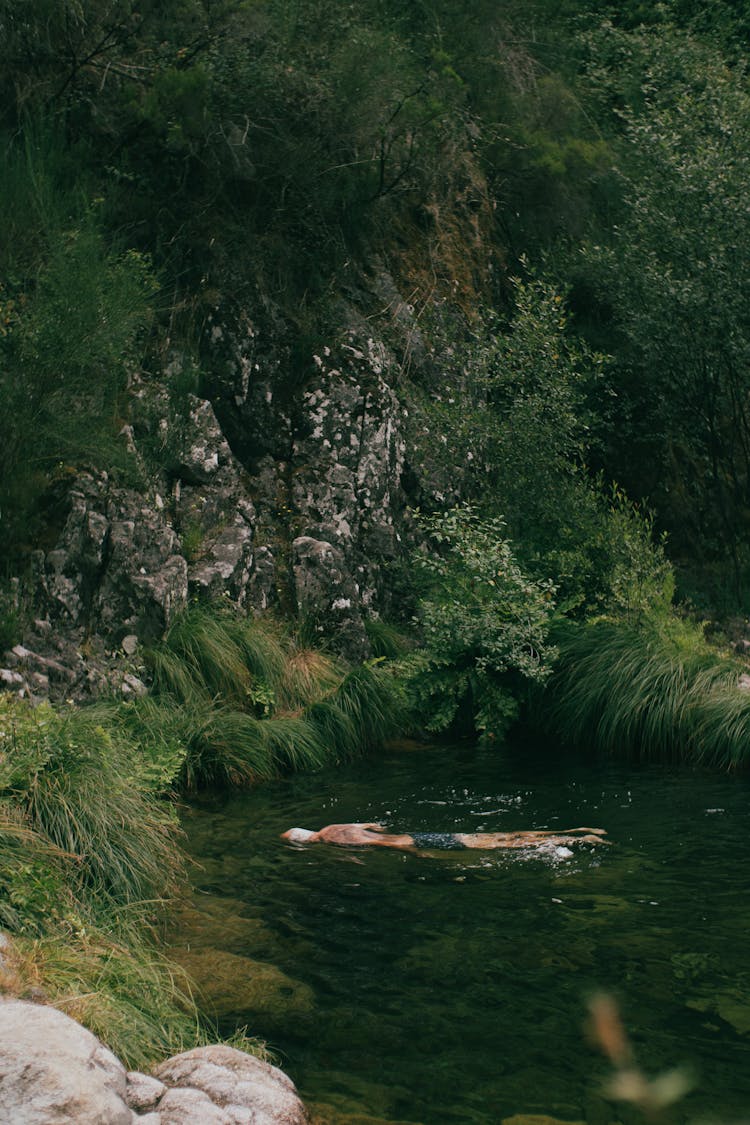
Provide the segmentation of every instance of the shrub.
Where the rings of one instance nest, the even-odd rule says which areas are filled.
[[[519,698],[525,685],[545,680],[555,651],[546,638],[554,606],[552,582],[531,580],[519,567],[510,542],[504,537],[505,525],[499,518],[481,520],[471,508],[454,509],[444,516],[421,519],[435,553],[422,553],[417,560],[425,585],[417,616],[426,652],[403,662],[409,690],[416,702],[427,730],[439,732],[467,723],[483,735],[501,735],[517,715]]]

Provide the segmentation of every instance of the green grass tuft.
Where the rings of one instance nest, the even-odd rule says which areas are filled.
[[[547,687],[547,724],[570,743],[648,760],[687,761],[722,768],[733,768],[750,764],[750,694],[741,680],[745,665],[709,646],[700,627],[675,617],[644,620],[639,626],[608,620],[568,628],[559,638],[560,666]]]
[[[267,780],[275,776],[277,772],[273,758],[269,752],[264,722],[251,714],[226,708],[215,707],[206,711],[189,735],[187,743],[188,750],[182,778],[187,788],[193,790],[208,785],[244,787],[261,780]]]
[[[395,660],[406,655],[413,647],[409,639],[394,626],[380,618],[371,617],[365,620],[365,627],[374,657]]]
[[[319,729],[303,714],[282,716],[264,721],[263,725],[267,740],[268,750],[281,773],[291,770],[311,770],[318,769],[333,760],[329,748],[321,738]]]
[[[82,709],[61,716],[47,706],[34,711],[5,705],[2,712],[5,740],[12,748],[0,764],[0,791],[23,816],[30,828],[53,847],[75,858],[80,879],[98,894],[118,904],[168,896],[180,867],[180,853],[175,841],[176,824],[169,807],[137,789],[130,778],[130,747],[120,739],[117,731],[102,726],[103,713],[96,708]]]
[[[129,705],[128,730],[142,746],[143,776],[164,787],[165,766],[171,762],[180,763],[175,772],[181,786],[192,791],[206,785],[245,786],[295,769],[314,769],[381,745],[403,726],[405,705],[395,677],[374,663],[349,671],[339,659],[302,645],[284,632],[277,623],[194,606],[175,622],[162,642],[149,655],[153,678],[152,696]]]
[[[312,704],[306,712],[307,721],[316,728],[318,740],[326,747],[327,754],[332,761],[342,761],[353,757],[359,749],[360,731],[354,716],[342,708],[335,699],[325,699]]]
[[[185,704],[197,695],[207,695],[226,704],[242,708],[251,694],[252,674],[248,663],[246,650],[235,635],[236,631],[222,615],[196,605],[178,618],[168,631],[158,651],[155,667],[161,677],[157,682],[160,690],[167,689]]]
[[[404,728],[406,707],[405,697],[396,677],[380,664],[367,664],[351,670],[330,698],[353,725],[359,749],[377,748]]]

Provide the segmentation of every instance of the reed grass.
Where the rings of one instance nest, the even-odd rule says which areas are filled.
[[[180,872],[181,854],[175,839],[176,823],[168,806],[134,786],[130,774],[131,747],[119,737],[119,731],[101,726],[102,712],[85,708],[60,715],[47,706],[35,710],[6,703],[3,707],[5,745],[9,748],[0,771],[0,790],[41,841],[76,859],[79,878],[98,894],[118,904],[168,896]]]
[[[249,674],[255,684],[264,684],[273,689],[277,689],[284,677],[289,657],[290,640],[280,626],[271,618],[258,619],[226,613],[221,617],[222,626],[228,633],[240,650]]]
[[[265,720],[263,726],[266,735],[268,751],[271,755],[279,773],[293,771],[319,769],[335,760],[330,749],[322,739],[318,728],[303,714],[282,716]]]
[[[560,652],[559,667],[548,686],[546,694],[546,724],[570,743],[647,760],[684,761],[726,769],[750,765],[750,694],[741,678],[747,667],[737,659],[709,645],[700,626],[674,617],[659,617],[634,625],[607,619],[565,630],[556,638]]]
[[[141,743],[145,762],[167,755],[179,758],[178,746],[184,748],[176,778],[181,786],[191,791],[206,785],[246,786],[291,770],[314,769],[378,746],[399,731],[404,719],[404,698],[394,677],[372,663],[350,671],[340,659],[302,644],[275,623],[194,606],[183,615],[149,656],[153,677],[152,697],[130,705],[130,733]],[[161,778],[158,768],[152,771],[157,782]]]
[[[145,1069],[174,1053],[194,1047],[206,1039],[187,976],[154,948],[135,927],[115,928],[115,934],[90,920],[82,921],[77,933],[71,935],[57,930],[34,939],[17,938],[14,944],[15,989],[17,993],[34,992],[84,1025],[103,1040],[129,1069]]]
[[[372,617],[365,620],[365,627],[374,657],[396,660],[404,656],[413,649],[413,643],[399,629],[381,618]]]

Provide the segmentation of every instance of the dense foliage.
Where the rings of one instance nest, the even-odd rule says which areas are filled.
[[[424,648],[404,662],[407,682],[426,729],[437,733],[469,725],[486,737],[500,737],[518,715],[518,700],[523,684],[540,683],[547,677],[554,651],[547,638],[555,591],[551,581],[535,581],[523,573],[504,534],[505,527],[499,519],[481,521],[471,509],[455,509],[442,517],[422,520],[429,537],[429,549],[418,558],[425,592],[418,605],[418,624]]]
[[[458,6],[443,0],[301,3],[185,0],[65,0],[42,4],[0,3],[0,140],[3,156],[0,282],[1,504],[5,556],[15,567],[48,522],[56,478],[83,460],[124,472],[119,432],[127,419],[129,371],[158,357],[164,324],[188,346],[199,341],[207,310],[224,301],[250,299],[280,309],[290,341],[290,387],[317,332],[331,320],[332,297],[357,281],[376,255],[420,302],[429,341],[464,358],[443,376],[474,406],[458,436],[474,459],[461,496],[504,518],[520,552],[547,559],[547,576],[564,589],[571,558],[598,519],[588,470],[593,466],[653,507],[680,563],[690,562],[707,597],[745,598],[748,540],[746,212],[748,82],[741,60],[749,19],[742,5],[608,5],[591,0]],[[436,371],[434,384],[412,389],[427,411],[448,414],[450,393]],[[450,328],[433,316],[437,298],[448,298]],[[528,261],[558,278],[553,287],[528,274]]]
[[[562,739],[603,749],[733,767],[748,763],[750,708],[743,666],[672,609],[673,594],[726,613],[750,608],[750,148],[749,3],[742,1],[472,0],[0,0],[0,567],[21,573],[35,549],[53,546],[60,498],[79,469],[93,466],[138,487],[169,455],[164,443],[143,444],[144,461],[125,455],[135,381],[165,380],[166,358],[180,351],[184,384],[166,387],[176,417],[187,390],[217,391],[201,364],[213,313],[250,308],[272,328],[287,360],[274,393],[288,405],[313,373],[311,358],[337,328],[342,293],[404,359],[398,387],[410,425],[404,486],[414,507],[414,554],[390,570],[399,621],[366,623],[376,659],[353,669],[291,637],[281,626],[194,606],[149,653],[150,695],[64,714],[0,699],[0,925],[15,936],[6,985],[23,996],[42,992],[96,1030],[132,1066],[192,1044],[205,1033],[179,979],[156,953],[151,931],[182,878],[168,793],[209,784],[242,784],[341,760],[402,730],[500,737],[532,698]],[[371,279],[384,270],[408,305],[413,332],[408,346]],[[16,639],[18,605],[0,589],[0,647]]]

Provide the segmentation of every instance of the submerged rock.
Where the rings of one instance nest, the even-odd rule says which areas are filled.
[[[309,986],[288,976],[272,964],[254,960],[215,948],[208,947],[200,949],[170,948],[170,957],[180,965],[197,984],[197,994],[202,1008],[218,1018],[239,1014],[249,1014],[262,1021],[264,1025],[283,1026],[311,1016],[314,1008],[314,995]]]
[[[572,1121],[562,1120],[548,1115],[534,1114],[517,1114],[502,1119],[501,1125],[585,1125],[585,1123],[580,1121]]]
[[[420,1125],[412,1118],[407,1121],[398,1120],[356,1112],[351,1113],[335,1107],[328,1103],[314,1103],[310,1106],[311,1120],[311,1125]]]
[[[706,997],[695,997],[686,1001],[687,1007],[710,1016],[717,1016],[733,1027],[737,1034],[744,1036],[750,1034],[750,1004],[748,994],[740,989],[728,988]]]
[[[185,902],[172,911],[171,920],[176,944],[195,950],[208,947],[238,954],[252,953],[263,958],[271,955],[278,945],[278,940],[270,929],[261,919],[247,916],[245,903],[238,900],[201,893],[193,899]]]

